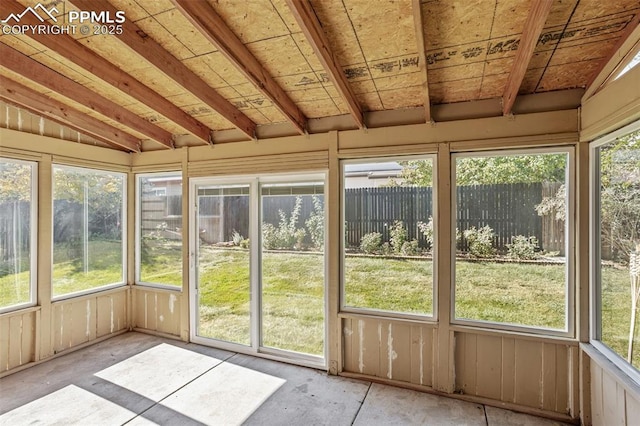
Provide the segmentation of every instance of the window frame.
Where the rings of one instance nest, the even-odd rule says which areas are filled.
[[[190,340],[195,343],[209,345],[225,350],[258,356],[315,368],[327,368],[329,361],[329,261],[328,243],[329,239],[328,218],[329,209],[328,205],[329,177],[327,170],[320,169],[295,172],[272,173],[245,175],[233,175],[202,177],[190,177],[188,182],[190,202],[189,209],[189,266],[189,310]],[[264,346],[262,344],[262,302],[261,298],[262,286],[262,184],[287,183],[293,181],[297,183],[301,181],[315,182],[322,180],[325,190],[324,212],[325,216],[324,255],[324,284],[323,295],[324,311],[323,328],[324,348],[322,356],[313,355]],[[251,244],[249,249],[250,257],[250,345],[246,345],[209,338],[198,335],[198,325],[196,316],[198,311],[198,269],[196,260],[198,256],[198,244],[195,218],[197,214],[196,201],[198,187],[203,185],[218,186],[222,187],[240,185],[249,187],[249,229],[248,238],[258,244]]]
[[[177,170],[175,171],[169,171],[145,173],[139,173],[135,174],[135,241],[134,248],[135,252],[134,271],[134,283],[141,286],[154,288],[165,289],[182,292],[184,289],[184,271],[185,267],[184,256],[184,243],[181,252],[181,262],[182,268],[181,273],[183,278],[178,285],[172,285],[141,280],[141,210],[142,206],[141,199],[142,195],[141,186],[142,179],[153,177],[181,177],[181,187],[183,177],[181,171]],[[175,217],[175,215],[169,215],[167,210],[167,216]],[[184,218],[183,216],[183,228],[185,227]],[[183,195],[183,205],[184,203],[184,193]],[[169,197],[166,193],[164,196]]]
[[[73,170],[85,173],[89,171],[102,174],[114,174],[122,177],[122,206],[121,210],[122,236],[122,257],[121,261],[122,265],[122,272],[121,281],[87,289],[54,296],[54,281],[53,276],[54,264],[52,260],[50,267],[51,279],[51,301],[55,302],[70,299],[126,286],[127,282],[128,262],[127,263],[128,231],[128,221],[127,223],[128,203],[127,193],[128,185],[128,173],[119,171],[71,165],[60,163],[53,163],[51,170],[51,230],[54,230],[55,216],[54,206],[55,200],[55,170],[60,169]],[[55,248],[54,235],[52,231],[51,238],[51,258],[53,261]]]
[[[438,248],[438,190],[438,167],[437,154],[433,152],[429,152],[422,154],[397,155],[378,157],[370,157],[354,159],[340,159],[340,264],[339,271],[340,275],[339,308],[339,314],[355,314],[366,315],[387,318],[410,320],[437,324],[439,320],[438,305],[438,282],[437,265],[439,253]],[[429,158],[432,162],[432,207],[433,229],[432,262],[432,280],[431,284],[432,296],[432,314],[421,314],[351,306],[346,305],[345,259],[346,249],[344,239],[346,230],[345,225],[345,165],[380,163],[403,161],[425,160]]]
[[[29,166],[31,170],[30,185],[30,234],[29,238],[30,246],[30,260],[29,264],[30,272],[30,279],[29,288],[30,290],[29,301],[11,305],[0,307],[0,314],[8,313],[35,306],[37,305],[38,275],[38,202],[38,169],[39,163],[35,161],[29,161],[5,157],[0,157],[0,161],[4,162],[24,165]]]
[[[589,142],[589,226],[590,230],[589,243],[590,247],[589,266],[589,344],[608,360],[621,370],[636,384],[640,385],[640,371],[634,367],[606,344],[600,340],[602,327],[601,314],[601,268],[599,267],[601,259],[601,247],[600,240],[601,224],[599,220],[600,212],[600,161],[599,148],[619,138],[636,131],[640,131],[640,119],[608,134]]]
[[[450,250],[451,261],[451,282],[450,321],[452,325],[537,335],[567,338],[575,338],[576,314],[576,298],[575,261],[576,257],[575,248],[575,190],[576,186],[575,177],[575,145],[565,145],[534,148],[515,147],[511,148],[499,148],[483,151],[470,151],[452,152],[450,156],[451,180],[450,184],[451,190],[451,231],[452,238]],[[565,183],[568,189],[567,204],[567,210],[565,225],[566,244],[565,251],[566,255],[565,278],[565,298],[564,303],[566,315],[564,329],[554,329],[542,327],[505,323],[474,319],[456,318],[456,246],[457,206],[456,162],[457,158],[470,158],[525,155],[546,154],[557,154],[562,153],[567,154],[567,166],[565,172]]]

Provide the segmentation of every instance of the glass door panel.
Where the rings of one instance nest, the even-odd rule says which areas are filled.
[[[261,224],[262,246],[261,269],[261,346],[323,357],[324,351],[324,269],[324,222],[324,184],[320,182],[303,183],[261,184]]]
[[[198,235],[196,277],[197,299],[196,334],[200,336],[244,345],[251,346],[250,297],[251,293],[249,240],[250,186],[246,185],[204,186],[196,186],[197,202],[197,231]]]

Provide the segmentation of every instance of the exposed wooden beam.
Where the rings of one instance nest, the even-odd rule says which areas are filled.
[[[201,140],[208,144],[212,130],[170,102],[153,90],[134,78],[69,35],[59,34],[54,37],[34,31],[29,31],[24,33],[69,61],[70,61],[147,106]],[[7,13],[19,13],[24,10],[24,6],[14,0],[3,0],[2,4]],[[25,14],[21,19],[21,24],[44,25],[52,25],[48,22],[42,23],[32,14]]]
[[[425,122],[431,122],[432,120],[430,98],[429,94],[428,77],[426,51],[426,46],[424,38],[424,22],[422,14],[421,1],[419,0],[412,0],[412,7],[414,19],[415,30],[419,59],[419,66],[423,82],[422,83],[424,95]]]
[[[132,21],[128,19],[121,25],[123,30],[122,34],[116,36],[117,39],[124,43],[170,78],[219,114],[251,139],[255,138],[256,124],[248,117],[211,87],[201,78],[150,37]],[[108,11],[113,17],[117,10],[107,0],[71,0],[73,4],[85,10],[95,10]]]
[[[510,114],[530,61],[533,55],[537,42],[544,27],[545,22],[553,4],[553,0],[533,0],[527,19],[524,25],[523,31],[504,92],[503,97],[503,115],[509,115]]]
[[[172,147],[171,133],[148,121],[119,105],[97,94],[91,90],[49,68],[29,57],[0,42],[1,66],[67,98],[91,109],[110,119],[115,121],[146,136],[151,139],[168,147]]]
[[[586,89],[583,102],[597,92],[601,87],[617,75],[635,55],[638,51],[638,46],[640,46],[640,14],[635,14],[616,43],[606,57],[602,59],[598,67],[591,76],[586,85]]]
[[[364,128],[365,126],[363,113],[340,65],[335,55],[331,49],[328,40],[316,15],[309,1],[307,0],[287,0],[288,7],[292,11],[294,16],[325,70],[328,74],[342,98],[345,102],[352,116],[360,129]]]
[[[173,3],[194,26],[199,31],[233,63],[254,86],[278,108],[300,133],[304,133],[306,129],[306,117],[293,101],[276,82],[244,44],[233,32],[207,1],[172,0]]]
[[[80,111],[63,104],[34,90],[3,76],[0,76],[0,99],[17,107],[25,109],[101,141],[118,148],[124,148],[128,151],[140,152],[140,144],[137,138],[103,122],[86,115]]]

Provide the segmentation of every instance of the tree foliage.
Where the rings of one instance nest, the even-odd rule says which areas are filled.
[[[567,154],[542,154],[508,155],[481,157],[466,157],[458,158],[456,162],[456,185],[477,185],[523,183],[552,182],[563,182],[565,178],[565,172],[567,164]],[[403,167],[402,176],[406,183],[418,186],[432,186],[433,178],[433,166],[431,161],[419,160],[400,162]]]

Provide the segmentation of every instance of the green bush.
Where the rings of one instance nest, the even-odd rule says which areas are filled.
[[[314,247],[318,250],[322,251],[324,244],[324,207],[320,198],[314,195],[312,199],[313,201],[314,211],[305,222],[306,227]]]
[[[395,220],[390,230],[390,244],[392,249],[395,254],[400,254],[402,249],[403,244],[407,241],[408,237],[408,233],[404,225],[404,221]]]
[[[493,245],[493,239],[495,235],[492,228],[485,226],[477,230],[475,227],[465,230],[463,234],[468,243],[470,254],[476,257],[490,257],[495,255],[496,251]]]
[[[433,249],[433,238],[434,234],[433,225],[433,217],[429,217],[429,221],[426,223],[419,221],[417,224],[418,229],[423,235],[427,243],[429,249]]]
[[[511,238],[511,244],[507,244],[508,252],[508,256],[512,258],[519,259],[536,259],[538,256],[535,250],[539,248],[537,237],[533,236],[526,237],[522,235],[518,235]]]
[[[264,224],[262,228],[263,247],[268,250],[277,249],[288,249],[301,248],[303,239],[306,234],[305,228],[296,228],[302,205],[302,197],[296,197],[295,205],[289,217],[281,210],[279,210],[280,221],[277,228],[273,225],[268,223]]]
[[[381,248],[382,239],[382,235],[376,231],[372,233],[368,233],[363,236],[360,243],[360,247],[361,251],[368,254],[372,254],[378,252]]]
[[[415,256],[419,255],[418,241],[416,239],[412,239],[414,240],[404,242],[401,248],[401,254],[405,256]]]

